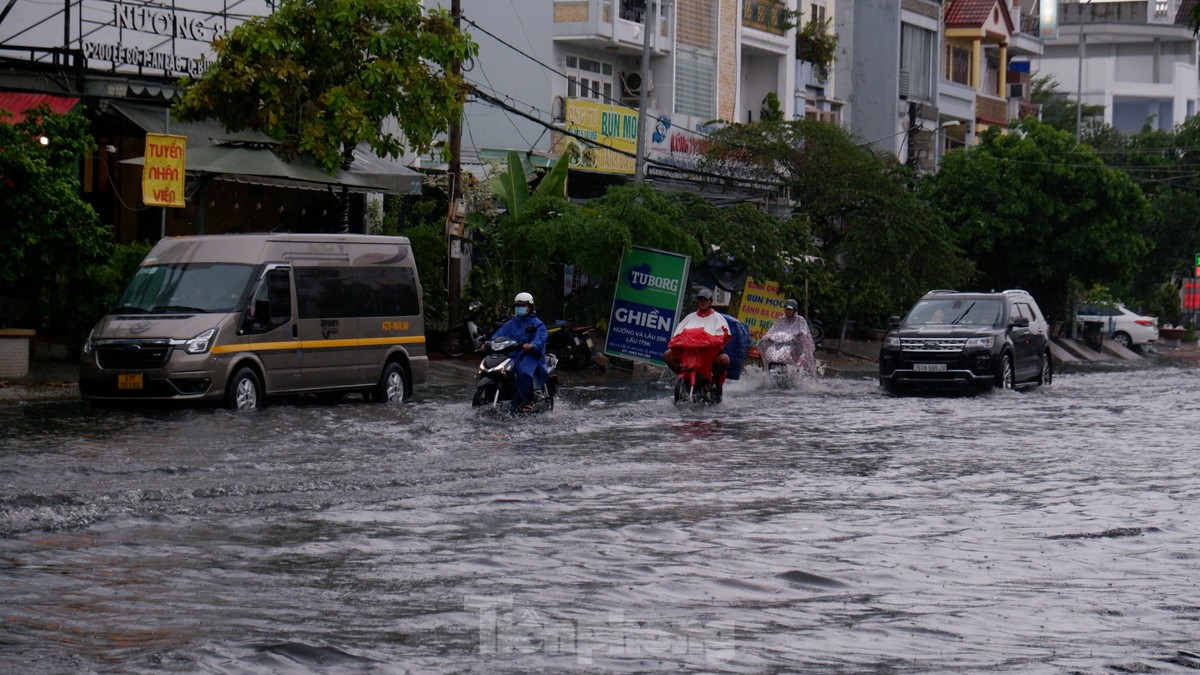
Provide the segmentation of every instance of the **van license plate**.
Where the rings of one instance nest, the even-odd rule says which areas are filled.
[[[916,363],[913,368],[915,372],[946,372],[946,364],[942,363]]]
[[[118,389],[123,390],[139,390],[143,388],[143,374],[118,374]]]

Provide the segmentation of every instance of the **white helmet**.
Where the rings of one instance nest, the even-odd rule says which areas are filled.
[[[522,292],[517,294],[514,300],[515,304],[521,303],[530,304],[530,305],[534,304],[533,296],[527,292]]]

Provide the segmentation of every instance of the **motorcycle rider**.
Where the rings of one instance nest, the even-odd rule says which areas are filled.
[[[545,325],[536,315],[533,297],[529,292],[520,292],[515,296],[513,316],[491,336],[491,339],[506,337],[515,340],[520,346],[521,351],[514,356],[514,397],[512,401],[512,410],[524,413],[532,412],[534,391],[545,383],[548,373],[545,363],[545,347],[548,335]]]
[[[683,318],[676,326],[672,335],[672,341],[684,331],[693,330],[702,331],[721,339],[720,344],[722,348],[729,343],[731,336],[729,325],[723,316],[712,308],[713,292],[706,288],[702,288],[695,295],[697,310]],[[730,365],[730,356],[721,350],[712,361],[712,371],[713,381],[719,392],[725,380],[725,375]],[[678,374],[680,369],[680,356],[678,347],[670,347],[663,355],[663,360],[674,373]]]
[[[800,367],[811,375],[816,373],[815,347],[808,324],[805,318],[797,313],[798,303],[793,299],[788,299],[784,304],[784,314],[778,317],[764,336],[759,340],[759,350],[761,355],[771,345],[787,345],[791,347],[791,363]]]

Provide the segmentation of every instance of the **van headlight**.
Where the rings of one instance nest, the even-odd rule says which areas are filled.
[[[995,337],[993,336],[988,336],[984,337],[978,337],[970,338],[966,341],[965,348],[976,348],[991,349],[994,343]]]
[[[217,328],[211,328],[196,336],[183,342],[184,351],[189,354],[202,354],[209,351],[214,341],[217,332]]]

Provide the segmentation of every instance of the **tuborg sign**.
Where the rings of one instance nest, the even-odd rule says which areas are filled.
[[[660,365],[681,307],[690,265],[690,258],[684,255],[640,247],[634,247],[622,257],[605,347],[605,354],[647,361]]]

